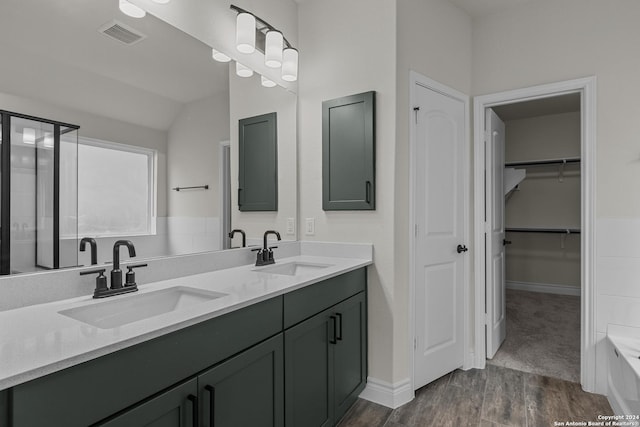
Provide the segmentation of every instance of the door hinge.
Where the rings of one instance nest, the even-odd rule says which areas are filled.
[[[418,106],[416,107],[414,107],[413,110],[415,114],[415,121],[417,125],[418,122],[418,112],[420,109],[420,107]]]
[[[485,324],[488,325],[490,324],[490,318],[489,313],[485,313]]]
[[[489,143],[491,140],[491,132],[487,130],[486,129],[484,133],[485,143]]]
[[[484,226],[485,233],[489,233],[491,230],[490,231],[490,226],[488,222],[486,222],[485,221]]]

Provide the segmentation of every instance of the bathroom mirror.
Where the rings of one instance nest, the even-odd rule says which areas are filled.
[[[119,12],[117,0],[88,1],[76,0],[3,0],[0,4],[0,56],[3,65],[0,83],[0,109],[78,126],[77,234],[60,235],[60,252],[71,256],[71,260],[60,267],[90,264],[89,252],[77,252],[80,237],[93,237],[98,243],[98,264],[111,261],[113,243],[120,238],[134,241],[138,259],[213,251],[242,245],[239,236],[231,242],[223,238],[227,229],[245,229],[249,243],[257,241],[267,229],[279,230],[284,240],[296,240],[295,228],[288,233],[285,225],[296,222],[296,95],[280,87],[266,88],[260,85],[260,75],[242,79],[234,74],[235,65],[213,61],[210,47],[150,14],[140,20],[129,17]],[[272,112],[278,116],[278,212],[240,212],[237,205],[238,157],[238,120]],[[35,222],[20,230],[25,236],[38,227]],[[61,185],[60,192],[76,192],[74,187]],[[40,271],[36,266],[12,272]]]

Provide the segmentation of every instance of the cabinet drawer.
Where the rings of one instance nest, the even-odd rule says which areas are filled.
[[[288,328],[366,289],[366,269],[362,268],[306,287],[284,295],[284,329]]]
[[[84,427],[105,418],[185,379],[251,346],[280,332],[282,327],[282,297],[277,297],[248,307],[75,366],[15,387],[13,391],[13,427],[28,427],[39,426]]]

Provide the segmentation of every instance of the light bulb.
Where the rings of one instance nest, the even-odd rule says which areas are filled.
[[[142,18],[147,15],[144,10],[137,6],[131,3],[127,0],[119,0],[119,7],[120,11],[129,16],[135,18]]]
[[[278,68],[282,65],[283,47],[283,35],[278,31],[271,30],[267,32],[266,36],[265,45],[265,65],[272,68]]]
[[[249,54],[255,51],[256,24],[255,17],[249,13],[240,13],[237,15],[236,28],[236,46],[238,51],[242,53]]]
[[[243,65],[238,62],[236,62],[236,74],[241,77],[251,77],[253,74],[253,70]]]
[[[263,87],[271,88],[276,86],[276,83],[271,80],[270,80],[264,76],[261,76],[261,83]]]
[[[298,77],[298,51],[293,48],[286,48],[283,52],[282,75],[282,79],[286,81],[291,82],[296,81]]]
[[[215,49],[212,49],[212,58],[217,61],[220,62],[224,62],[224,63],[228,62],[232,59],[231,58],[225,54]]]

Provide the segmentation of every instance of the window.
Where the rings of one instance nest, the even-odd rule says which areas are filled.
[[[78,147],[78,231],[80,236],[121,236],[155,234],[155,174],[154,169],[156,152],[149,149],[80,137]]]

